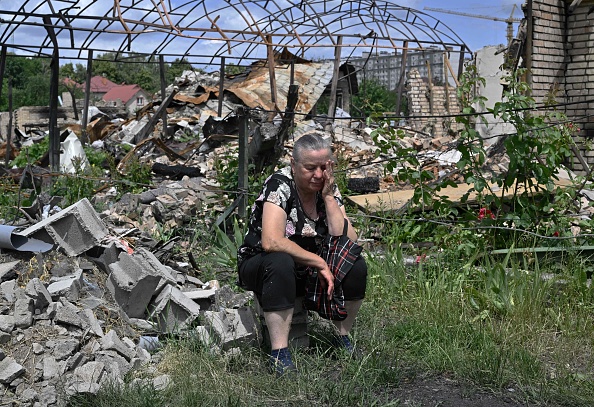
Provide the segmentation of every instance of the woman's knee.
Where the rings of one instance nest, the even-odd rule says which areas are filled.
[[[363,257],[359,257],[355,262],[345,277],[342,282],[342,286],[344,294],[346,300],[357,300],[365,298],[367,275],[367,266]]]

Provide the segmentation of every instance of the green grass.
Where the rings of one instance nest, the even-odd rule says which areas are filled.
[[[364,358],[354,361],[343,356],[332,358],[327,341],[331,333],[326,326],[315,321],[311,325],[311,347],[307,350],[296,350],[293,356],[301,374],[296,380],[278,379],[267,372],[265,348],[249,347],[234,355],[213,353],[193,338],[170,340],[157,371],[171,375],[174,384],[166,390],[157,391],[148,386],[132,385],[133,374],[120,386],[105,387],[96,397],[86,396],[71,400],[71,406],[112,406],[113,400],[123,401],[118,405],[135,406],[373,406],[403,405],[387,389],[397,390],[403,380],[410,381],[423,374],[446,375],[496,393],[512,394],[519,400],[541,405],[594,406],[593,356],[592,351],[594,318],[593,291],[586,283],[585,272],[587,265],[578,258],[567,258],[565,265],[542,265],[535,261],[517,264],[508,259],[484,259],[479,267],[470,261],[462,262],[443,253],[412,269],[406,270],[402,265],[400,251],[369,258],[368,294],[353,334],[355,342],[364,350]],[[554,278],[544,279],[541,275],[555,270]]]

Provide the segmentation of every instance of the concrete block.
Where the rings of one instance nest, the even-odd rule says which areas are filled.
[[[144,318],[147,307],[162,281],[170,282],[175,285],[175,279],[168,273],[166,269],[153,254],[144,249],[140,249],[132,255],[125,252],[121,252],[117,262],[109,265],[111,272],[106,284],[108,289],[117,303],[130,318]]]
[[[250,307],[243,307],[238,309],[226,309],[222,311],[206,311],[204,314],[205,324],[209,329],[211,336],[216,337],[224,351],[242,344],[253,344],[258,343],[260,336],[254,312]]]
[[[0,284],[0,299],[4,299],[10,303],[12,303],[15,299],[15,297],[16,279],[12,279],[14,280],[5,281]]]
[[[52,302],[52,298],[49,292],[39,278],[32,278],[27,284],[25,290],[26,295],[34,301],[34,308],[38,310],[42,311]]]
[[[15,320],[14,316],[10,315],[0,315],[0,331],[10,334],[14,329],[15,327]]]
[[[0,282],[3,282],[17,278],[16,270],[16,266],[20,263],[20,260],[16,260],[18,261],[7,262],[0,264]]]
[[[103,377],[106,371],[104,362],[92,361],[76,368],[74,371],[72,379],[72,383],[68,388],[66,393],[71,395],[77,393],[90,394],[96,394],[99,390],[101,386],[99,384]]]
[[[93,208],[88,199],[84,198],[76,203],[38,223],[18,233],[27,237],[33,237],[48,243],[57,244],[68,256],[77,256],[97,245],[106,237],[108,233],[107,229]]]
[[[19,364],[11,357],[5,357],[0,363],[0,383],[7,384],[11,383],[15,379],[21,375],[26,370],[23,366]]]
[[[117,334],[114,330],[110,330],[108,333],[101,338],[101,345],[102,349],[107,351],[110,350],[116,351],[119,354],[126,358],[127,361],[130,361],[135,355],[135,351],[129,347],[119,338]]]
[[[124,251],[123,248],[119,247],[117,243],[112,241],[104,245],[96,246],[90,249],[86,254],[103,272],[108,273],[110,272],[109,265],[118,261],[118,258],[121,252]]]
[[[63,298],[59,304],[58,302],[57,308],[53,317],[54,323],[59,323],[65,325],[70,325],[75,326],[81,328],[86,328],[89,326],[89,322],[87,320],[85,315],[81,316],[78,307],[64,299]]]
[[[180,290],[176,286],[168,285],[162,289],[160,293],[150,306],[150,320],[156,323],[159,329],[163,332],[175,332],[185,329],[197,318],[200,313],[200,306],[189,298]]]
[[[201,310],[205,311],[210,310],[213,308],[211,308],[216,302],[217,289],[210,289],[206,290],[198,289],[199,290],[184,291],[184,294],[199,305]]]
[[[29,298],[24,299],[17,299],[14,304],[14,316],[15,326],[19,328],[27,328],[33,325],[33,301]]]

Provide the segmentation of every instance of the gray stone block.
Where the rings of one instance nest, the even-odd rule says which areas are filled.
[[[83,308],[83,313],[86,317],[89,323],[89,326],[92,332],[96,335],[100,337],[103,337],[104,335],[103,331],[99,322],[94,313],[92,309],[85,308],[84,310]]]
[[[209,328],[211,335],[214,335],[220,341],[220,345],[224,351],[241,344],[253,344],[258,342],[260,337],[258,327],[254,313],[252,309],[248,307],[243,307],[238,309],[227,309],[218,312],[212,311],[207,311],[204,313],[205,325]]]
[[[129,361],[136,356],[134,350],[129,347],[119,338],[117,334],[114,330],[111,330],[101,338],[101,346],[103,350],[112,350],[125,357],[127,361]]]
[[[14,316],[15,326],[19,328],[27,328],[33,325],[33,301],[29,298],[25,298],[23,299],[17,299],[14,304]]]
[[[77,301],[79,298],[82,285],[82,269],[78,269],[74,274],[63,278],[57,281],[52,282],[46,289],[54,300],[58,300],[60,298],[65,298],[70,301]]]
[[[46,346],[50,351],[51,355],[58,361],[67,359],[73,355],[77,352],[80,346],[80,342],[75,339],[56,339],[54,340],[50,340],[46,342]]]
[[[10,334],[14,329],[15,327],[15,321],[14,316],[10,315],[0,315],[0,331]]]
[[[175,281],[163,266],[153,254],[144,249],[140,249],[132,255],[122,252],[119,257],[117,262],[109,265],[111,272],[106,284],[108,289],[118,304],[129,318],[144,318],[147,307],[158,286],[162,280],[169,281],[175,285]]]
[[[58,377],[64,373],[66,364],[66,361],[62,361],[58,362],[53,356],[45,356],[43,359],[43,380],[49,380]]]
[[[31,298],[34,302],[34,308],[38,310],[42,311],[52,302],[52,298],[49,292],[39,278],[33,278],[26,284],[25,292],[29,298]]]
[[[65,325],[72,325],[81,328],[86,328],[89,326],[89,322],[86,320],[86,316],[80,316],[79,308],[74,305],[63,298],[58,305],[53,319],[55,323],[59,323]]]
[[[165,332],[177,332],[186,328],[197,318],[200,313],[200,306],[190,299],[178,288],[171,285],[167,285],[162,289],[160,293],[150,306],[150,320],[156,323],[160,331]]]
[[[3,282],[14,279],[17,277],[16,271],[16,267],[20,262],[20,260],[16,260],[18,261],[7,262],[0,264],[0,282]]]
[[[18,364],[12,357],[5,357],[0,363],[0,383],[8,384],[24,373],[25,369],[22,365]]]
[[[184,294],[199,305],[201,310],[205,311],[208,310],[212,310],[212,306],[216,304],[217,288],[203,290],[201,289],[188,291],[184,291]]]
[[[2,298],[11,303],[15,300],[15,295],[16,281],[14,278],[13,280],[9,280],[1,283],[0,286],[0,298]]]
[[[108,233],[106,227],[97,214],[88,200],[85,198],[76,203],[38,223],[18,233],[27,237],[33,237],[48,243],[57,244],[68,256],[77,256],[99,244]]]

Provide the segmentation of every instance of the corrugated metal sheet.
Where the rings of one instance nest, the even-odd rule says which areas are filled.
[[[330,83],[332,79],[334,62],[330,62],[299,64],[294,64],[294,84],[299,85],[299,100],[294,111],[306,114],[310,111],[321,96],[325,89]],[[270,87],[270,78],[267,66],[254,69],[244,81],[234,83],[225,89],[237,96],[247,106],[251,108],[260,108],[270,111],[274,111]],[[291,69],[289,65],[278,65],[275,70],[275,74],[277,90],[277,105],[281,112],[285,110],[287,103],[287,96],[290,83]],[[303,120],[303,115],[296,115],[295,122]]]

